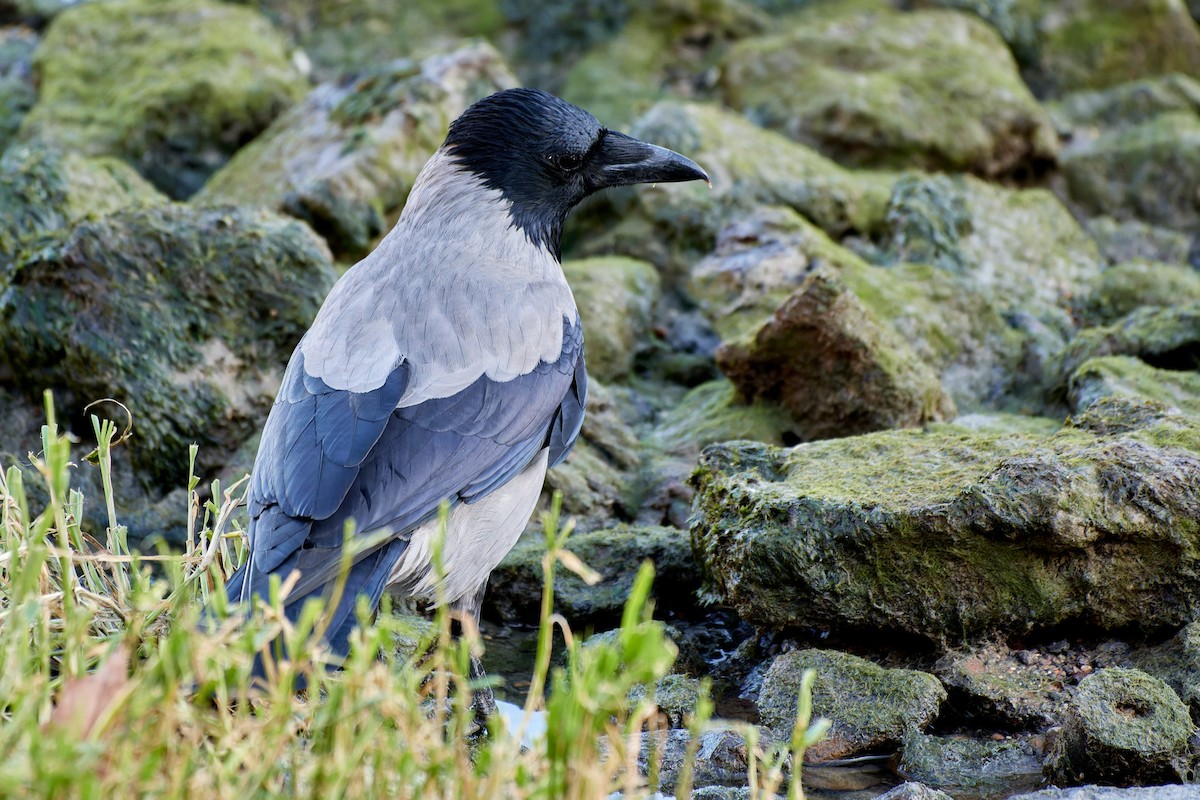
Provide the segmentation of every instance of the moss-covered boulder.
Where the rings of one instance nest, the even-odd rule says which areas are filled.
[[[722,66],[721,87],[726,102],[757,120],[846,163],[869,167],[965,170],[988,176],[1027,176],[1042,173],[1055,159],[1058,141],[1049,118],[1022,82],[1012,56],[996,31],[975,17],[951,11],[920,11],[906,14],[879,11],[810,17],[802,13],[783,32],[744,41],[732,47]]]
[[[1183,0],[1071,0],[1065,3],[1054,0],[1019,0],[1014,6],[1036,26],[1036,40],[1031,79],[1035,86],[1048,93],[1062,93],[1079,89],[1094,89],[1152,76],[1176,73],[1200,77],[1200,29],[1190,16]]]
[[[699,578],[687,532],[673,528],[620,526],[613,528],[573,534],[568,541],[568,549],[599,574],[601,580],[592,586],[560,564],[555,570],[555,609],[573,624],[611,624],[619,622],[625,602],[641,564],[649,559],[655,566],[654,592],[661,608],[687,607],[693,604]],[[492,573],[485,604],[489,614],[512,623],[536,623],[539,617],[543,579],[542,559],[545,553],[545,543],[541,531],[528,533]]]
[[[1027,663],[1009,648],[991,643],[987,643],[965,650],[958,650],[948,653],[935,664],[933,671],[947,689],[955,709],[980,725],[999,725],[1010,730],[1043,730],[1057,723],[1068,694],[1063,675],[1038,663]]]
[[[797,714],[797,698],[803,673],[810,668],[818,673],[813,688],[813,714],[830,720],[832,724],[826,739],[807,750],[806,759],[814,761],[841,758],[902,741],[908,732],[925,728],[934,720],[947,693],[935,676],[913,670],[883,668],[866,659],[830,650],[799,650],[776,657],[764,675],[757,703],[761,722],[785,741],[790,738]]]
[[[726,342],[753,335],[771,318],[775,311],[816,270],[834,271],[882,326],[893,329],[922,360],[933,368],[956,403],[976,408],[997,396],[1014,397],[1014,377],[1019,374],[1025,336],[1005,319],[1006,307],[995,302],[991,292],[973,289],[969,276],[918,264],[870,265],[856,254],[832,241],[824,232],[789,209],[769,206],[738,217],[720,232],[714,251],[691,268],[687,291]]]
[[[1200,622],[1193,622],[1183,628],[1171,639],[1159,645],[1135,650],[1129,657],[1130,665],[1147,673],[1167,684],[1189,708],[1193,722],[1200,722]]]
[[[0,153],[4,150],[13,139],[19,128],[22,119],[36,101],[37,92],[32,73],[33,54],[39,42],[39,37],[29,29],[14,26],[0,28]]]
[[[22,122],[19,136],[91,155],[112,155],[122,157],[173,198],[188,197],[240,147],[264,129],[279,113],[303,97],[307,83],[290,56],[286,42],[264,17],[249,9],[208,0],[114,0],[77,5],[55,18],[36,54],[35,67],[40,87],[39,100]]]
[[[668,282],[680,281],[688,266],[710,252],[719,232],[734,216],[762,205],[789,206],[833,235],[877,231],[881,227],[892,181],[890,175],[847,171],[812,150],[756,126],[739,115],[710,105],[664,100],[640,118],[632,128],[632,135],[687,154],[707,170],[713,180],[711,190],[696,184],[666,184],[604,195],[570,222],[565,247],[582,252],[617,252],[650,261],[663,269]]]
[[[0,309],[0,330],[7,345],[0,356],[13,384],[32,398],[53,387],[66,420],[77,419],[87,404],[102,397],[118,400],[133,412],[134,440],[130,443],[134,464],[149,481],[161,487],[176,487],[184,481],[189,444],[200,443],[200,474],[207,474],[263,423],[286,361],[335,278],[325,244],[301,223],[267,212],[224,207],[200,210],[174,204],[118,211],[62,232],[19,261]]]
[[[1114,667],[1100,670],[1082,680],[1073,700],[1069,705],[1062,729],[1046,762],[1046,775],[1057,784],[1106,783],[1149,785],[1183,781],[1189,773],[1189,740],[1196,730],[1182,701],[1165,683],[1138,670]]]
[[[1187,111],[1161,114],[1141,124],[1104,131],[1093,137],[1077,137],[1076,142],[1063,152],[1061,165],[1072,201],[1090,214],[1104,214],[1119,218],[1133,218],[1184,231],[1200,229],[1200,194],[1195,190],[1200,181],[1200,114]]]
[[[1133,355],[1152,366],[1165,369],[1187,371],[1200,369],[1200,300],[1161,308],[1147,307],[1138,309],[1110,325],[1085,329],[1073,338],[1061,355],[1056,366],[1060,380],[1064,383],[1088,360],[1095,357],[1113,355]]]
[[[238,203],[274,208],[306,221],[327,240],[337,256],[353,260],[365,254],[384,231],[388,217],[401,207],[420,169],[444,139],[450,122],[476,99],[517,84],[500,55],[488,44],[473,44],[419,61],[400,60],[367,70],[355,78],[319,86],[304,101],[283,115],[211,178],[194,199],[197,204]]]
[[[1097,405],[1056,435],[905,430],[806,444],[789,450],[751,443],[718,444],[705,450],[695,477],[693,546],[712,593],[754,624],[770,628],[868,629],[946,645],[992,634],[1018,634],[1077,623],[1108,631],[1136,627],[1153,630],[1190,621],[1200,608],[1200,424],[1161,405]]]
[[[904,738],[898,771],[907,778],[950,792],[955,796],[990,796],[1006,794],[1016,789],[1033,789],[1042,784],[1042,753],[1025,737],[1016,737],[999,740],[970,738],[963,736],[938,736],[912,732]]]
[[[1179,263],[1161,263],[1141,261],[1132,261],[1117,264],[1103,271],[1089,291],[1080,300],[1080,310],[1085,320],[1094,325],[1104,325],[1112,323],[1143,307],[1162,308],[1174,305],[1200,301],[1200,271]]]
[[[40,238],[92,216],[100,216],[126,207],[152,205],[165,202],[165,198],[125,163],[112,158],[92,158],[39,146],[16,145],[6,150],[0,160],[0,280],[7,283],[15,260],[23,249],[37,242]]]
[[[810,274],[761,327],[742,339],[724,344],[717,352],[717,364],[746,397],[776,401],[789,410],[803,430],[805,439],[820,439],[921,424],[953,417],[956,408],[931,368],[922,361],[894,329],[880,322],[835,273],[820,269]]]
[[[1132,81],[1104,89],[1074,92],[1063,97],[1047,106],[1059,129],[1064,130],[1092,127],[1112,127],[1130,125],[1148,121],[1161,114],[1171,112],[1200,112],[1200,81],[1178,74],[1168,75]]]
[[[1085,361],[1071,376],[1068,395],[1071,408],[1077,412],[1085,410],[1099,399],[1109,397],[1121,397],[1156,401],[1194,416],[1200,419],[1200,371],[1188,371],[1156,369],[1135,358],[1127,356],[1102,356]]]
[[[452,45],[463,37],[482,37],[497,34],[504,21],[501,0],[339,0],[335,2],[312,2],[308,0],[236,0],[242,3],[256,7],[290,36],[312,62],[315,76],[322,80],[332,79],[344,74],[375,71],[378,65],[395,59]]]
[[[654,703],[672,728],[686,727],[690,716],[694,714],[701,694],[700,681],[693,677],[673,673],[665,676],[657,681],[652,688],[642,685],[635,686],[629,693],[629,699],[631,706],[651,697]]]
[[[587,362],[589,374],[605,382],[617,381],[630,375],[639,351],[646,350],[656,304],[660,294],[660,278],[654,266],[646,262],[625,257],[613,256],[564,261],[563,268],[579,308],[587,340]]]

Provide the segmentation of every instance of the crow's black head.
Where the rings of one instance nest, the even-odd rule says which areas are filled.
[[[568,212],[585,197],[603,188],[637,183],[709,180],[701,167],[681,155],[604,128],[591,114],[546,92],[532,89],[513,89],[496,93],[473,104],[452,124],[444,146],[461,166],[479,176],[488,187],[498,190],[512,205],[511,218],[533,241],[557,252],[563,223]]]

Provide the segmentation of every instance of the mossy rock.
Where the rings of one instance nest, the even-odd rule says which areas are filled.
[[[339,0],[335,2],[311,2],[307,0],[236,0],[258,9],[289,35],[291,39],[312,61],[315,75],[321,80],[329,80],[346,74],[376,71],[378,65],[396,59],[455,45],[464,37],[494,37],[505,23],[501,0]]]
[[[1045,768],[1048,778],[1059,784],[1110,783],[1148,785],[1184,781],[1189,770],[1189,740],[1196,730],[1182,701],[1164,682],[1138,670],[1113,667],[1097,671],[1080,682]]]
[[[1069,402],[1074,412],[1084,411],[1100,398],[1119,397],[1157,401],[1200,419],[1200,372],[1156,369],[1135,358],[1127,356],[1103,356],[1085,361],[1072,375],[1069,384]]]
[[[16,145],[6,150],[0,160],[0,279],[5,285],[13,269],[13,263],[24,249],[35,245],[41,238],[93,216],[101,216],[126,207],[153,205],[165,202],[165,198],[125,163],[112,158],[92,158],[35,145]]]
[[[1105,259],[1112,265],[1133,261],[1149,261],[1180,265],[1187,264],[1200,270],[1200,236],[1149,224],[1135,220],[1119,220],[1106,216],[1090,219],[1087,223],[1088,231],[1098,245]]]
[[[994,28],[1008,46],[1018,63],[1024,68],[1036,64],[1038,36],[1035,20],[1023,4],[1012,0],[908,0],[903,6],[918,9],[951,9],[976,15]]]
[[[0,309],[0,328],[7,345],[0,357],[22,393],[37,398],[45,388],[54,388],[64,420],[83,420],[84,407],[93,400],[113,397],[132,411],[135,437],[128,445],[135,466],[147,482],[164,488],[182,485],[189,444],[200,443],[199,474],[209,474],[262,424],[291,351],[307,327],[334,278],[327,248],[304,224],[264,211],[222,207],[201,210],[171,204],[119,211],[62,232],[19,260]]]
[[[735,386],[727,378],[710,381],[693,388],[657,420],[650,438],[651,442],[665,449],[687,447],[697,456],[701,448],[713,443],[732,440],[749,440],[779,444],[794,436],[795,423],[787,412],[776,404],[763,401],[744,402],[739,396]]]
[[[683,153],[704,167],[712,178],[712,189],[694,184],[667,184],[609,193],[576,215],[575,222],[568,225],[566,248],[579,254],[615,252],[650,261],[662,270],[669,289],[684,278],[688,266],[711,251],[719,231],[736,215],[763,205],[789,206],[835,237],[853,231],[868,233],[880,230],[893,178],[887,174],[848,171],[813,151],[757,126],[739,115],[712,105],[664,100],[636,121],[631,132],[637,137]]]
[[[1193,622],[1184,627],[1171,639],[1159,645],[1134,651],[1129,657],[1130,665],[1163,681],[1187,704],[1193,722],[1200,722],[1200,622]]]
[[[1134,261],[1117,264],[1103,271],[1089,292],[1080,299],[1081,313],[1086,320],[1094,325],[1110,324],[1143,307],[1162,308],[1178,304],[1200,301],[1200,271],[1180,264]]]
[[[932,723],[946,697],[946,691],[934,675],[912,670],[883,668],[863,658],[830,650],[798,650],[776,657],[765,673],[757,704],[761,721],[782,740],[790,739],[797,712],[797,698],[803,673],[811,668],[817,672],[812,695],[814,717],[826,717],[832,724],[826,739],[806,750],[806,759],[817,762],[854,755],[875,748],[900,742],[911,731],[922,729]]]
[[[945,654],[935,665],[934,672],[949,691],[953,707],[977,725],[999,725],[1008,730],[1043,730],[1058,723],[1066,695],[1060,675],[1046,669],[1040,664],[1026,665],[1007,647],[989,643]],[[1040,763],[1035,772],[1040,773]],[[935,785],[945,785],[934,780]]]
[[[498,52],[488,44],[472,44],[420,60],[398,60],[367,70],[354,78],[319,86],[301,103],[277,119],[263,134],[238,152],[193,199],[196,204],[235,203],[273,208],[306,221],[328,241],[335,254],[351,261],[365,255],[383,232],[388,218],[402,206],[420,169],[443,141],[451,121],[477,99],[517,84]]]
[[[783,32],[744,41],[732,47],[722,65],[721,86],[725,102],[763,123],[846,164],[889,169],[910,167],[973,172],[990,177],[1006,176],[1027,177],[1041,174],[1055,161],[1057,138],[1050,119],[1022,82],[1012,55],[994,29],[972,16],[951,11],[921,11],[904,14],[880,11],[832,15],[815,20],[803,13]]]
[[[1171,112],[1189,112],[1200,113],[1200,81],[1178,74],[1168,75],[1132,81],[1104,89],[1075,92],[1047,105],[1058,127],[1065,130],[1089,126],[1112,127],[1128,126],[1149,121],[1161,114]]]
[[[1195,191],[1200,179],[1200,114],[1188,111],[1161,114],[1144,123],[1103,132],[1094,138],[1084,138],[1063,152],[1061,165],[1071,201],[1090,214],[1103,214],[1122,219],[1132,218],[1183,231],[1194,231],[1200,227],[1200,195]]]
[[[0,27],[0,154],[14,138],[25,115],[37,100],[37,92],[32,73],[32,60],[34,52],[40,40],[36,34],[24,27]]]
[[[574,534],[569,538],[567,548],[601,576],[601,581],[591,586],[560,563],[556,568],[555,587],[555,610],[565,616],[572,625],[619,623],[624,605],[641,564],[649,559],[655,566],[654,592],[660,608],[693,606],[695,590],[699,587],[699,574],[691,554],[691,545],[686,531],[671,528],[619,526],[614,528]],[[526,535],[492,573],[485,604],[488,614],[509,622],[536,623],[539,615],[543,582],[542,559],[545,553],[544,536],[538,531]]]
[[[805,440],[829,438],[948,419],[955,415],[955,405],[932,370],[894,329],[880,322],[835,273],[818,268],[775,311],[753,334],[721,346],[717,353],[717,364],[746,397],[779,402],[803,428]]]
[[[1037,42],[1032,81],[1044,91],[1059,94],[1075,90],[1103,88],[1132,80],[1174,73],[1200,77],[1200,31],[1182,0],[1072,0],[1066,3],[1055,0],[1017,0],[1018,10],[1032,19],[1037,29]]]
[[[589,374],[604,382],[618,381],[630,375],[639,352],[647,349],[655,309],[660,293],[660,279],[655,267],[647,262],[620,256],[610,256],[565,261],[562,266],[578,305],[587,343],[587,362]]]
[[[45,26],[54,16],[71,7],[89,0],[0,0],[0,24],[15,24],[28,26],[39,29]]]
[[[174,198],[188,197],[237,150],[265,128],[277,115],[302,97],[308,85],[292,59],[286,42],[264,17],[249,9],[206,0],[115,0],[78,5],[54,18],[34,59],[41,95],[22,123],[19,136],[91,155],[114,155],[125,159],[153,183]]]
[[[922,264],[895,264],[886,267],[869,264],[856,254],[832,241],[824,232],[788,208],[766,207],[738,216],[720,232],[714,251],[691,268],[688,292],[725,341],[736,341],[759,330],[775,311],[818,268],[834,271],[881,325],[893,329],[922,361],[932,367],[958,405],[975,409],[996,397],[1019,398],[1015,376],[1021,373],[1024,334],[1010,325],[991,291],[974,289],[970,277]]]
[[[879,796],[876,800],[953,800],[951,795],[918,782],[912,781],[907,781]]]
[[[1102,356],[1115,355],[1135,356],[1153,367],[1181,371],[1200,370],[1200,300],[1159,308],[1147,307],[1138,309],[1109,325],[1084,329],[1074,337],[1063,352],[1056,367],[1060,381],[1065,384],[1074,373],[1089,359]]]
[[[1155,629],[1189,622],[1200,608],[1200,424],[1159,404],[1095,408],[1054,436],[904,430],[801,445],[789,450],[747,442],[707,447],[695,475],[693,546],[713,596],[732,606],[746,621],[775,630],[818,627],[836,630],[868,630],[947,645],[995,634],[1020,634],[1080,623],[1100,630]]]
[[[989,796],[1009,793],[1016,789],[1033,789],[1042,784],[1042,758],[1027,739],[1019,737],[995,741],[956,736],[941,736],[910,733],[903,741],[902,755],[898,770],[910,779],[960,795]]]
[[[700,681],[695,678],[679,674],[669,674],[658,680],[651,691],[644,685],[635,686],[629,693],[629,700],[631,708],[649,697],[653,699],[654,703],[672,728],[686,727],[689,719],[695,712],[701,693]]]

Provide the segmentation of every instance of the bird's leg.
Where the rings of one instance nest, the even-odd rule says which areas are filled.
[[[491,687],[487,683],[486,673],[478,656],[472,651],[469,658],[468,678],[474,686],[473,697],[473,705],[477,720],[482,723],[486,723],[487,718],[495,714],[497,710],[496,703]],[[478,637],[482,603],[487,584],[486,579],[483,584],[474,592],[468,594],[454,604],[454,610],[458,612],[465,636],[467,626],[473,626],[472,635]]]

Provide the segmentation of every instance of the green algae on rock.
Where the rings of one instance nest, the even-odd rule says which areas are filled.
[[[1179,73],[1132,81],[1104,89],[1076,92],[1065,96],[1047,106],[1059,129],[1093,126],[1110,127],[1128,126],[1148,121],[1163,113],[1182,111],[1200,113],[1200,82]]]
[[[797,697],[803,672],[816,669],[817,677],[813,687],[813,715],[828,718],[832,724],[827,737],[805,752],[808,759],[818,761],[846,757],[885,745],[899,743],[911,731],[925,728],[933,721],[946,697],[946,691],[934,675],[907,669],[885,669],[863,658],[835,651],[810,649],[789,652],[776,657],[765,673],[757,703],[761,721],[784,741],[790,737],[797,713]]]
[[[2,27],[0,31],[0,154],[15,137],[23,118],[37,100],[37,91],[32,74],[32,59],[40,37],[25,27]]]
[[[660,280],[656,268],[647,262],[620,256],[610,256],[564,261],[562,267],[574,294],[587,339],[587,361],[589,374],[604,382],[617,381],[631,374],[638,351],[646,349],[655,307],[660,293]]]
[[[1193,237],[1184,232],[1176,231],[1135,220],[1117,220],[1107,215],[1089,219],[1087,225],[1088,231],[1098,245],[1105,259],[1112,265],[1133,261],[1147,261],[1171,264],[1189,264],[1193,267],[1200,268],[1200,248],[1193,250]]]
[[[662,269],[669,287],[684,276],[689,264],[709,253],[720,229],[735,215],[763,205],[790,206],[833,236],[853,231],[874,232],[881,228],[893,177],[886,174],[848,171],[813,151],[754,125],[739,115],[712,105],[666,101],[657,104],[634,124],[631,132],[637,137],[685,153],[708,171],[714,184],[711,189],[689,184],[667,184],[611,194],[581,212],[568,230],[582,252],[617,252],[650,261]]]
[[[92,158],[35,145],[13,145],[0,158],[0,281],[7,282],[15,260],[23,249],[49,234],[93,216],[101,216],[125,207],[153,205],[167,200],[125,163],[112,158]]]
[[[114,398],[131,409],[134,424],[133,461],[141,474],[161,486],[178,486],[190,443],[200,443],[201,474],[208,472],[262,424],[287,359],[335,278],[327,248],[304,224],[265,211],[222,207],[200,210],[168,204],[120,211],[61,232],[18,262],[0,312],[0,329],[7,344],[1,357],[25,394],[38,397],[47,386],[54,389],[65,419],[74,419],[93,399]]]
[[[92,155],[119,155],[173,198],[188,197],[240,147],[260,132],[281,112],[303,96],[307,83],[292,61],[285,41],[263,16],[249,9],[206,0],[113,0],[109,2],[81,4],[60,14],[48,28],[34,60],[41,91],[37,102],[21,124],[20,137]]]
[[[1095,357],[1111,355],[1127,355],[1136,356],[1151,366],[1176,370],[1192,370],[1200,368],[1200,300],[1160,308],[1148,307],[1139,308],[1110,325],[1081,330],[1069,343],[1061,355],[1057,368],[1060,382],[1065,383],[1085,361]]]
[[[1127,356],[1102,356],[1085,361],[1071,376],[1068,387],[1068,399],[1073,412],[1084,411],[1100,398],[1115,396],[1156,401],[1200,419],[1200,372],[1156,369],[1135,358]]]
[[[1167,684],[1189,708],[1192,720],[1200,723],[1200,622],[1193,622],[1184,627],[1171,639],[1156,646],[1135,650],[1128,658],[1130,665],[1147,673]]]
[[[722,66],[721,85],[726,102],[760,121],[843,162],[869,167],[965,170],[991,177],[1037,175],[1054,162],[1058,141],[1049,118],[1022,82],[1010,52],[992,28],[972,16],[951,11],[921,11],[904,14],[880,11],[823,15],[815,20],[801,12],[784,32],[743,41],[732,47]]]
[[[304,220],[327,240],[336,255],[353,260],[365,254],[384,231],[387,217],[402,206],[421,167],[443,141],[451,121],[476,99],[517,84],[498,52],[488,44],[472,44],[418,61],[400,60],[370,69],[350,79],[317,87],[305,100],[277,119],[263,134],[238,152],[192,200],[196,204],[237,203],[270,207]]]
[[[1200,113],[1185,111],[1160,114],[1141,124],[1104,131],[1093,137],[1078,137],[1077,142],[1063,151],[1061,164],[1071,201],[1092,214],[1106,214],[1122,219],[1132,218],[1183,231],[1194,231],[1200,227],[1200,194],[1195,190],[1200,181]]]
[[[1146,785],[1184,781],[1190,772],[1189,740],[1196,730],[1182,701],[1164,682],[1136,669],[1113,667],[1100,670],[1082,680],[1067,710],[1062,729],[1046,762],[1046,776],[1058,784],[1109,782]]]
[[[1178,304],[1200,301],[1200,271],[1179,263],[1157,263],[1142,261],[1133,261],[1116,264],[1103,271],[1089,291],[1079,299],[1080,312],[1087,321],[1094,325],[1110,324],[1142,307],[1163,308]]]
[[[759,444],[730,443],[708,447],[695,474],[693,545],[712,592],[752,623],[775,630],[802,627],[877,631],[946,645],[990,634],[1019,634],[1079,623],[1103,630],[1137,627],[1149,630],[1186,623],[1200,610],[1200,453],[1199,423],[1163,408],[1153,413],[1082,419],[1056,435],[892,431],[802,445],[789,450]]]

